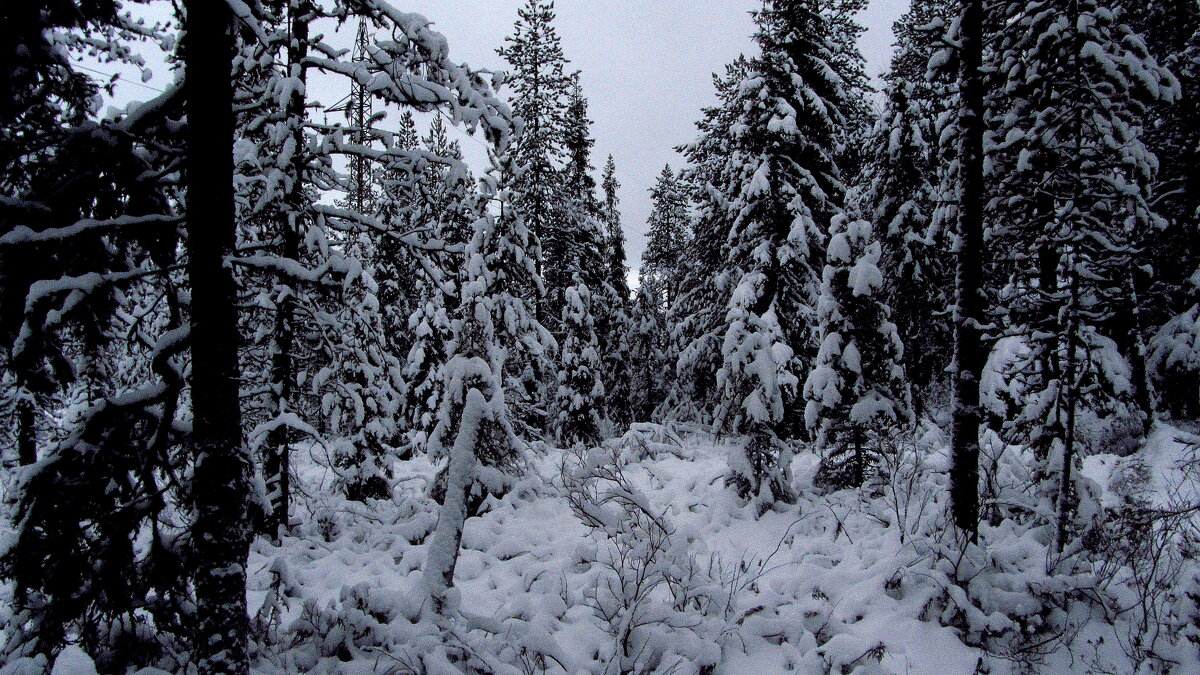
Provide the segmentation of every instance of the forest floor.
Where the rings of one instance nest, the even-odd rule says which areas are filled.
[[[541,447],[531,454],[528,477],[480,516],[467,520],[456,575],[458,620],[434,627],[421,569],[437,510],[427,493],[436,467],[423,457],[398,463],[392,500],[359,503],[337,498],[327,461],[315,447],[299,453],[295,533],[276,544],[260,537],[251,549],[248,600],[255,619],[256,673],[388,673],[437,672],[426,654],[435,645],[494,673],[697,673],[765,675],[773,673],[1044,673],[1133,672],[1127,649],[1135,624],[1096,609],[1070,609],[1055,620],[1046,604],[1059,580],[1046,575],[1047,547],[1032,533],[984,525],[987,555],[962,556],[944,517],[944,439],[933,429],[893,466],[891,484],[824,494],[812,485],[818,460],[810,453],[797,454],[792,465],[799,501],[758,516],[723,484],[730,442],[695,433],[682,436],[655,425],[636,425],[635,431],[588,455]],[[1084,473],[1104,489],[1101,501],[1119,501],[1133,475],[1162,500],[1180,495],[1179,461],[1192,434],[1164,425],[1132,456],[1094,455],[1085,459]],[[980,649],[985,637],[1014,630],[1014,616],[1031,636],[1008,650]],[[86,673],[87,656],[72,648],[59,658],[63,673]],[[1034,618],[1071,629],[1041,639]]]
[[[931,429],[921,445],[933,449],[917,467],[896,466],[891,486],[822,494],[811,485],[818,459],[810,453],[799,453],[792,464],[799,502],[758,516],[723,484],[729,446],[697,433],[681,439],[669,431],[648,425],[593,452],[592,463],[621,469],[579,478],[580,455],[548,448],[533,454],[531,476],[481,516],[467,520],[455,579],[464,612],[489,619],[486,644],[475,644],[464,628],[462,649],[503,663],[525,662],[529,672],[695,672],[701,664],[716,664],[715,673],[928,673],[1015,672],[1029,665],[1041,672],[1122,672],[1121,629],[1101,616],[1075,622],[1075,632],[1044,649],[997,658],[965,643],[1033,598],[964,598],[949,577],[962,578],[963,560],[953,560],[944,517],[944,441]],[[435,468],[423,458],[401,463],[392,503],[353,504],[328,497],[326,463],[315,457],[300,482],[308,494],[300,536],[287,538],[278,547],[260,539],[251,556],[250,607],[263,607],[276,579],[285,579],[290,599],[274,625],[312,624],[309,647],[282,652],[281,669],[374,673],[419,670],[413,628],[422,616],[424,540],[437,518],[427,493]],[[1186,433],[1163,425],[1134,456],[1092,455],[1083,473],[1108,489],[1114,474],[1135,463],[1150,467],[1151,490],[1163,500],[1183,482],[1176,475]],[[1046,550],[1028,537],[991,531],[993,564],[1032,589],[1044,583]],[[587,511],[632,504],[619,525]],[[367,617],[346,618],[347,605],[362,607]],[[1022,593],[1011,581],[994,582],[1016,597]],[[1103,501],[1120,499],[1106,488]]]

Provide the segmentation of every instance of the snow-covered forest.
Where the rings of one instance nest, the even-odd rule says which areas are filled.
[[[559,36],[554,0],[525,0],[487,70],[453,60],[454,38],[392,0],[51,0],[0,4],[0,674],[552,674],[1197,673],[1200,669],[1200,9],[1198,0],[910,0],[883,80],[871,78],[858,44],[868,0],[763,0],[753,15],[753,48],[712,76],[713,105],[696,111],[693,137],[660,139],[680,153],[652,185],[647,249],[631,275],[615,159],[596,154],[587,92]],[[137,101],[114,96],[113,68],[145,75]]]

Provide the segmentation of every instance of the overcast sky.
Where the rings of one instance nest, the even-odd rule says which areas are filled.
[[[557,0],[557,27],[570,68],[581,70],[584,93],[588,96],[595,140],[594,163],[599,170],[608,154],[613,154],[622,188],[619,194],[631,268],[636,268],[645,244],[646,220],[650,211],[649,189],[666,163],[677,169],[683,162],[672,148],[693,138],[700,109],[716,102],[711,77],[740,53],[753,51],[751,10],[761,5],[759,0]],[[511,31],[524,0],[409,0],[396,3],[403,9],[423,13],[450,42],[452,58],[475,66],[502,69],[504,64],[494,51]],[[908,0],[872,0],[860,20],[868,29],[861,44],[871,75],[879,74],[888,65],[893,37],[890,27],[908,6]]]
[[[581,70],[584,93],[589,99],[595,145],[593,162],[599,171],[609,153],[614,156],[621,188],[619,195],[633,279],[645,244],[646,221],[651,207],[649,191],[665,163],[676,169],[683,163],[673,147],[693,139],[701,108],[716,103],[711,77],[740,53],[753,53],[751,10],[761,5],[759,0],[557,0],[557,27],[571,70]],[[503,70],[507,66],[495,51],[512,32],[518,9],[526,0],[392,0],[399,9],[424,14],[449,41],[452,59],[479,68]],[[861,45],[871,76],[879,75],[889,62],[893,38],[891,27],[907,7],[909,0],[872,0],[859,20],[868,28]],[[116,101],[149,98],[169,75],[161,65],[147,85],[136,84],[135,71],[105,63],[97,70],[109,73],[119,70],[130,75],[116,91]],[[328,89],[318,80],[310,81],[309,96],[329,106],[345,95],[342,81]],[[485,158],[482,141],[464,142],[468,160]],[[349,25],[331,42],[352,44],[355,25]],[[380,126],[393,129],[398,111],[391,110]]]

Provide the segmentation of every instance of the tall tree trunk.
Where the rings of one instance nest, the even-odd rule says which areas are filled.
[[[1129,309],[1132,320],[1132,330],[1128,332],[1133,342],[1128,351],[1134,390],[1134,398],[1141,415],[1142,429],[1143,436],[1148,436],[1153,429],[1156,415],[1155,393],[1147,369],[1147,348],[1144,336],[1144,327],[1142,318],[1139,288],[1144,288],[1146,284],[1138,283],[1145,273],[1135,267],[1128,274]]]
[[[1062,431],[1062,452],[1056,508],[1056,526],[1053,550],[1058,555],[1064,550],[1068,529],[1068,523],[1075,504],[1072,487],[1072,471],[1075,452],[1076,418],[1079,401],[1079,376],[1077,364],[1079,347],[1077,341],[1082,329],[1078,313],[1079,301],[1078,279],[1073,255],[1070,264],[1070,275],[1068,283],[1069,305],[1066,309],[1066,351],[1063,357],[1064,363],[1062,379],[1063,397],[1059,404],[1059,410],[1065,410],[1065,420]],[[1058,418],[1064,414],[1060,412]]]
[[[979,474],[979,427],[981,420],[979,400],[980,377],[987,357],[981,330],[984,306],[982,291],[984,184],[984,91],[982,78],[983,46],[983,0],[963,0],[962,32],[960,165],[962,173],[960,178],[956,280],[954,391],[952,417],[950,486],[953,518],[957,526],[974,541],[977,535],[979,504],[978,486]]]
[[[458,429],[452,446],[449,450],[445,495],[436,526],[430,538],[423,575],[434,602],[434,611],[443,616],[447,608],[447,595],[452,586],[464,527],[468,512],[467,502],[475,474],[478,446],[488,433],[483,427],[489,422],[482,417],[488,401],[478,387],[472,386],[466,390],[462,406],[458,413]]]
[[[226,2],[188,0],[185,42],[185,83],[187,121],[186,206],[188,269],[191,291],[191,330],[194,475],[192,489],[196,511],[192,535],[195,563],[193,570],[197,607],[196,656],[199,673],[243,675],[248,672],[247,638],[246,567],[250,537],[246,501],[250,490],[250,459],[242,440],[239,403],[238,332],[234,281],[224,259],[232,251],[235,239],[232,144],[234,127],[232,71],[233,41],[231,12]]]
[[[310,0],[292,0],[289,4],[291,32],[288,50],[289,77],[299,80],[301,87],[292,88],[292,96],[288,103],[287,116],[295,149],[292,156],[292,181],[286,200],[286,220],[282,224],[280,255],[293,261],[299,259],[299,243],[306,201],[304,186],[307,156],[303,151],[307,69],[301,63],[308,53],[309,25],[312,6]],[[272,404],[276,415],[294,412],[292,398],[295,387],[295,280],[284,276],[282,296],[278,303],[275,319],[275,342],[272,357]],[[276,539],[288,528],[290,505],[290,427],[281,424],[270,434],[264,471],[271,502],[270,532]]]
[[[36,417],[34,404],[27,391],[20,391],[20,399],[16,402],[17,422],[17,434],[18,456],[19,463],[23,466],[32,464],[37,461],[36,424]]]

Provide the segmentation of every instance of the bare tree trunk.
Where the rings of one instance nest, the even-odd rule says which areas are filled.
[[[234,124],[232,70],[233,51],[232,16],[227,3],[204,0],[188,0],[185,39],[185,84],[187,121],[186,204],[188,271],[191,290],[191,395],[193,411],[194,494],[195,518],[192,534],[197,617],[195,653],[199,673],[243,675],[248,673],[246,585],[246,566],[250,536],[246,499],[250,491],[250,460],[242,439],[239,402],[238,331],[234,281],[224,258],[233,250],[235,235],[232,144]]]
[[[27,391],[21,391],[21,398],[16,402],[17,422],[17,434],[18,456],[19,463],[23,466],[32,464],[37,461],[36,423],[36,418],[34,405]]]
[[[1129,307],[1132,320],[1131,338],[1133,343],[1129,350],[1129,358],[1131,366],[1135,400],[1142,418],[1142,432],[1144,436],[1149,436],[1155,423],[1156,411],[1154,390],[1147,370],[1146,345],[1143,335],[1144,326],[1142,320],[1138,288],[1139,270],[1135,269],[1128,274],[1129,298]]]
[[[982,78],[983,44],[983,0],[964,0],[962,24],[961,109],[960,163],[962,174],[960,178],[956,283],[954,379],[951,444],[951,502],[954,521],[974,542],[977,535],[979,507],[979,443],[978,434],[981,417],[979,402],[980,377],[987,357],[981,330],[984,306],[982,294],[984,183],[984,91]]]
[[[286,220],[282,225],[280,255],[294,261],[299,258],[300,229],[303,225],[302,214],[305,208],[304,179],[307,157],[303,151],[306,90],[304,86],[292,90],[292,96],[288,103],[287,116],[294,147],[291,170],[292,182],[286,201]],[[275,343],[272,358],[272,401],[275,415],[295,411],[292,399],[295,386],[295,313],[296,281],[285,276],[283,280],[284,292],[278,303],[275,321]],[[277,539],[288,528],[290,507],[290,428],[281,424],[270,434],[264,471],[268,492],[272,499],[269,526],[272,536]],[[293,0],[289,4],[291,32],[288,50],[289,76],[306,85],[306,69],[301,63],[308,53],[309,22],[312,6],[308,0]]]

